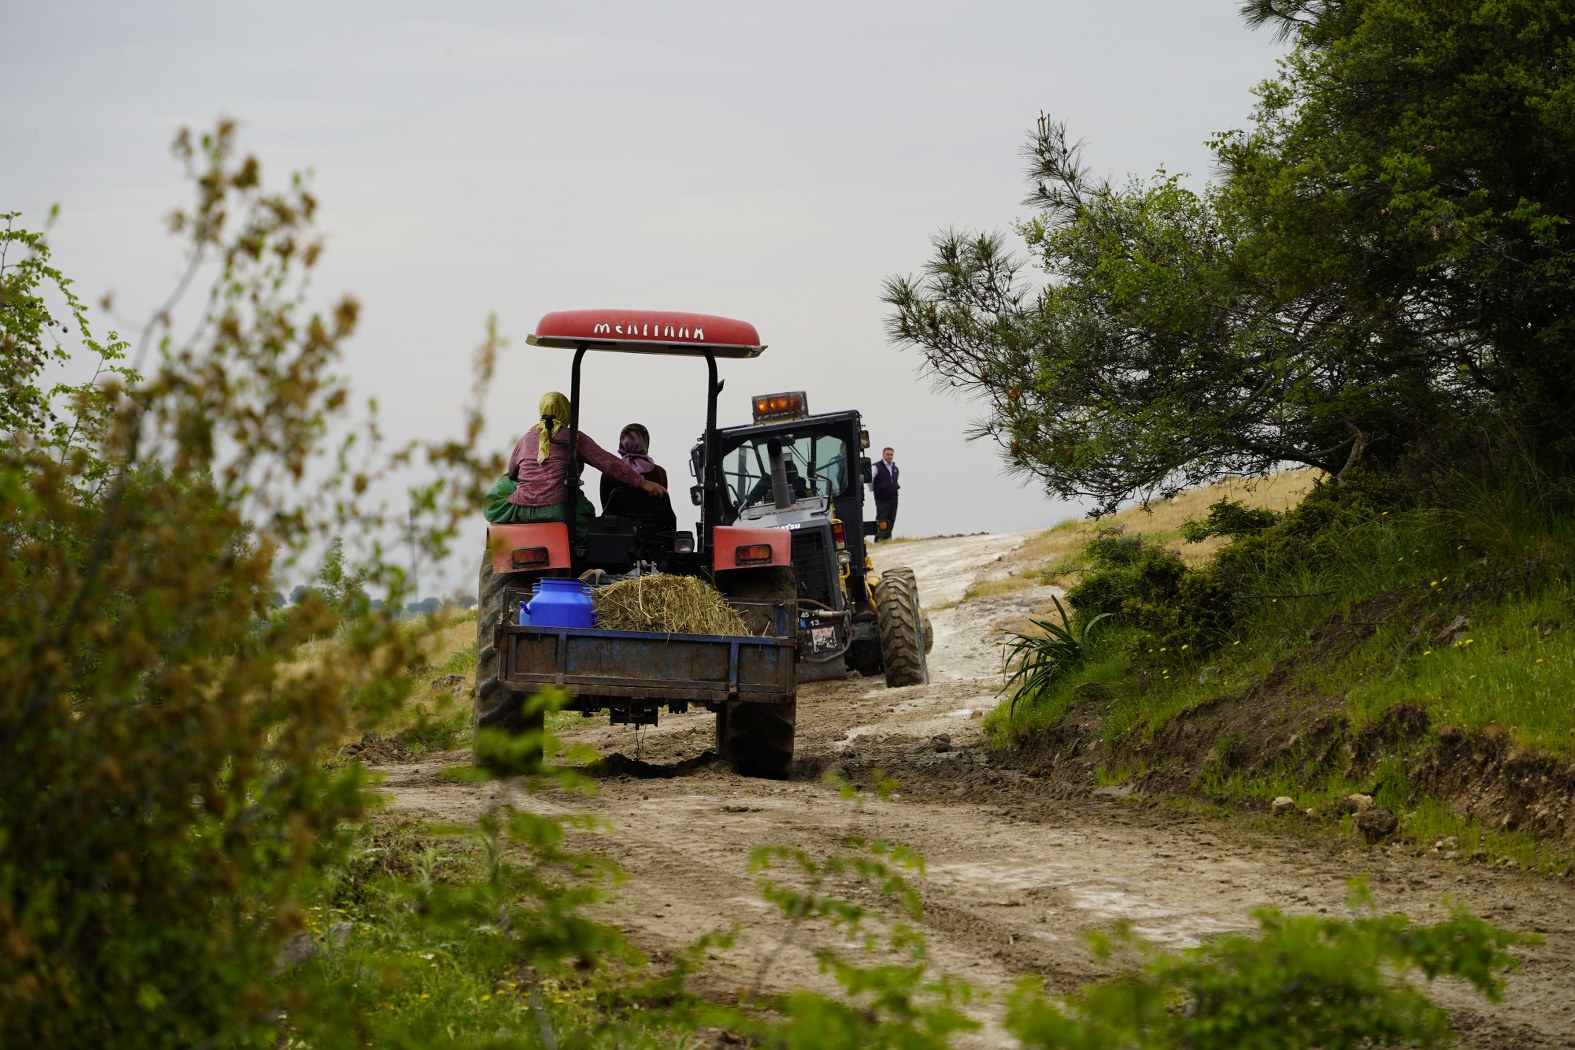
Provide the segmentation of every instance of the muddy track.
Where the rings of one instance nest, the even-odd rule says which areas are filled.
[[[993,704],[1000,671],[1000,630],[1049,601],[1045,587],[961,603],[970,582],[1007,572],[1026,534],[942,538],[877,547],[876,565],[911,565],[936,632],[929,685],[887,689],[879,678],[801,684],[794,775],[785,782],[740,779],[709,758],[715,720],[705,711],[663,716],[659,727],[636,730],[589,719],[564,735],[605,755],[594,797],[513,798],[532,809],[596,813],[616,829],[580,844],[617,860],[629,874],[606,913],[657,958],[711,929],[739,928],[738,942],[704,980],[711,995],[825,985],[812,954],[826,936],[800,929],[784,947],[784,923],[761,900],[747,860],[754,846],[775,843],[828,852],[849,832],[906,844],[924,855],[924,921],[933,969],[964,978],[992,994],[973,1008],[987,1027],[959,1046],[1009,1046],[995,1022],[1014,980],[1029,973],[1057,989],[1071,989],[1105,972],[1078,935],[1123,920],[1159,943],[1184,947],[1218,932],[1252,929],[1251,909],[1267,904],[1292,913],[1344,914],[1348,880],[1363,874],[1380,909],[1438,922],[1456,902],[1501,925],[1544,934],[1545,944],[1524,950],[1504,1002],[1488,1005],[1463,986],[1434,986],[1434,995],[1449,1007],[1466,1047],[1575,1047],[1575,889],[1569,880],[1545,880],[1384,847],[1292,836],[1274,825],[1196,817],[1107,788],[1058,799],[1066,790],[1008,767],[979,745],[980,715]],[[454,784],[435,774],[469,756],[457,751],[383,768],[394,813],[450,821],[469,820],[513,790],[506,784]],[[898,780],[898,794],[855,811],[822,778],[830,771],[866,787],[877,768]]]

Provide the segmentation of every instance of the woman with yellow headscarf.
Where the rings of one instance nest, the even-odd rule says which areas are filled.
[[[499,489],[488,499],[488,520],[502,524],[565,521],[565,480],[569,457],[569,434],[570,402],[564,394],[555,391],[544,394],[539,405],[540,422],[521,437],[509,459],[507,479],[516,485],[506,500],[498,500]],[[607,452],[582,431],[577,438],[578,459],[599,469],[622,484],[637,487],[651,495],[665,496],[666,488],[642,476],[619,457]],[[582,544],[595,509],[581,491],[575,517],[576,544]]]

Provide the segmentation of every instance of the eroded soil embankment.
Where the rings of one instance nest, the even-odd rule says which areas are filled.
[[[1330,660],[1365,640],[1386,617],[1406,616],[1423,638],[1438,633],[1440,645],[1463,619],[1441,610],[1423,610],[1402,591],[1380,596],[1350,612],[1332,616],[1312,632],[1317,646],[1280,662],[1258,686],[1190,709],[1171,719],[1151,740],[1107,741],[1102,720],[1111,698],[1097,691],[1073,707],[1061,724],[1013,753],[1012,764],[1050,782],[1059,796],[1073,797],[1092,786],[1098,770],[1142,769],[1130,787],[1146,794],[1196,795],[1209,777],[1223,781],[1239,773],[1316,784],[1338,776],[1375,795],[1386,765],[1400,769],[1415,795],[1440,801],[1489,829],[1519,830],[1566,853],[1575,851],[1575,764],[1515,748],[1504,733],[1443,726],[1434,734],[1428,709],[1421,703],[1397,704],[1371,723],[1353,727],[1340,698],[1313,694],[1295,680],[1304,659]],[[1247,802],[1247,809],[1268,811],[1270,797]],[[1334,810],[1312,814],[1318,820],[1338,820],[1340,813]],[[1395,836],[1406,838],[1405,814],[1400,812]]]

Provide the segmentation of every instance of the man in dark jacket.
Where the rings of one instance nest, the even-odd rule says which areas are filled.
[[[874,464],[872,480],[876,515],[881,525],[874,540],[890,540],[892,536],[898,507],[899,469],[894,461],[894,450],[887,446],[882,453],[882,458]]]

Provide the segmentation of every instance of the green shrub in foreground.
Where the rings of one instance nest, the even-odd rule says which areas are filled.
[[[386,624],[367,622],[352,642],[357,656],[340,667],[312,669],[282,688],[280,669],[306,637],[333,624],[319,603],[270,618],[274,559],[301,533],[290,526],[259,530],[242,512],[270,508],[262,480],[305,460],[339,391],[326,366],[353,325],[353,304],[329,318],[292,319],[288,289],[303,265],[294,249],[309,240],[309,201],[303,191],[264,196],[254,165],[233,163],[225,131],[199,151],[183,138],[185,160],[204,169],[199,203],[189,216],[194,259],[221,258],[217,288],[235,297],[215,304],[200,332],[221,348],[166,345],[151,377],[109,366],[114,383],[53,390],[44,402],[59,426],[9,428],[0,444],[0,763],[0,1043],[9,1046],[129,1046],[265,1045],[276,948],[301,920],[295,882],[332,851],[340,822],[361,812],[357,773],[323,771],[316,756],[344,725],[344,693],[366,679],[368,653],[386,640]],[[7,305],[16,297],[69,297],[69,282],[50,269],[14,270],[2,267]],[[8,367],[0,378],[0,419],[27,407],[40,374]],[[103,370],[120,352],[87,338],[80,309],[76,327]],[[7,341],[40,337],[15,328],[26,316],[7,308],[0,315]],[[36,258],[48,256],[42,240],[27,243]]]
[[[1516,966],[1507,949],[1541,941],[1535,936],[1506,932],[1461,911],[1433,926],[1414,926],[1404,916],[1376,914],[1364,890],[1356,890],[1351,904],[1363,913],[1351,921],[1311,916],[1287,916],[1272,908],[1257,911],[1258,936],[1229,934],[1181,954],[1163,954],[1138,944],[1147,957],[1142,968],[1085,988],[1063,1004],[1047,998],[1034,981],[1026,982],[1014,993],[1007,1023],[1025,1047],[1130,1048],[1188,1047],[1197,1050],[1366,1046],[1438,1046],[1453,1039],[1447,1016],[1413,979],[1462,978],[1492,1002],[1502,994],[1502,974]],[[1096,941],[1096,948],[1106,955],[1120,939]]]
[[[298,178],[285,193],[265,192],[256,160],[235,155],[230,123],[197,142],[183,132],[174,148],[196,188],[196,204],[171,218],[184,237],[190,269],[180,285],[213,276],[197,317],[180,317],[184,343],[173,337],[178,294],[144,331],[138,356],[154,361],[145,377],[119,364],[126,345],[94,342],[67,279],[49,267],[43,238],[0,229],[0,338],[9,366],[0,370],[0,882],[0,1046],[273,1047],[278,1041],[279,949],[302,925],[315,871],[338,855],[344,828],[364,810],[364,780],[357,767],[330,769],[321,761],[363,711],[370,719],[409,696],[416,650],[408,634],[358,601],[336,611],[315,597],[275,611],[276,571],[335,534],[376,535],[378,521],[358,507],[368,482],[345,455],[324,465],[323,437],[348,396],[333,367],[358,314],[352,299],[308,316],[301,300],[319,249],[311,225],[315,202]],[[28,352],[58,338],[40,301],[66,301],[99,382],[49,387],[45,364],[71,355]],[[302,653],[308,638],[335,635],[333,660]],[[432,458],[474,478],[459,453],[436,449]],[[419,510],[437,519],[447,512],[429,491]],[[397,570],[373,578],[400,594]],[[365,449],[382,470],[391,458]],[[429,551],[443,528],[419,541]]]
[[[1458,909],[1448,920],[1429,926],[1415,926],[1403,915],[1379,915],[1359,882],[1351,893],[1352,919],[1286,915],[1270,908],[1256,912],[1257,933],[1226,935],[1183,953],[1166,953],[1124,932],[1089,937],[1095,953],[1109,960],[1121,945],[1143,960],[1064,999],[1048,996],[1036,980],[1025,980],[1011,993],[1004,1028],[1026,1048],[1190,1048],[1196,1050],[1354,1046],[1441,1045],[1452,1036],[1448,1019],[1416,979],[1462,978],[1492,1002],[1501,996],[1503,974],[1516,965],[1508,949],[1540,942],[1540,938],[1501,930]],[[823,922],[861,952],[822,950],[816,954],[845,992],[839,1000],[803,991],[776,1002],[783,1021],[755,1032],[766,1046],[823,1050],[947,1048],[955,1034],[978,1029],[965,1008],[990,993],[929,969],[926,939],[906,922],[920,917],[923,858],[896,844],[865,838],[857,833],[857,813],[866,800],[844,783],[841,793],[856,806],[842,850],[821,855],[775,846],[755,851],[754,866],[765,874],[761,889],[791,922],[790,932],[806,922]],[[828,891],[855,885],[889,901],[898,917],[883,916]],[[876,773],[876,790],[883,793],[894,786]]]

